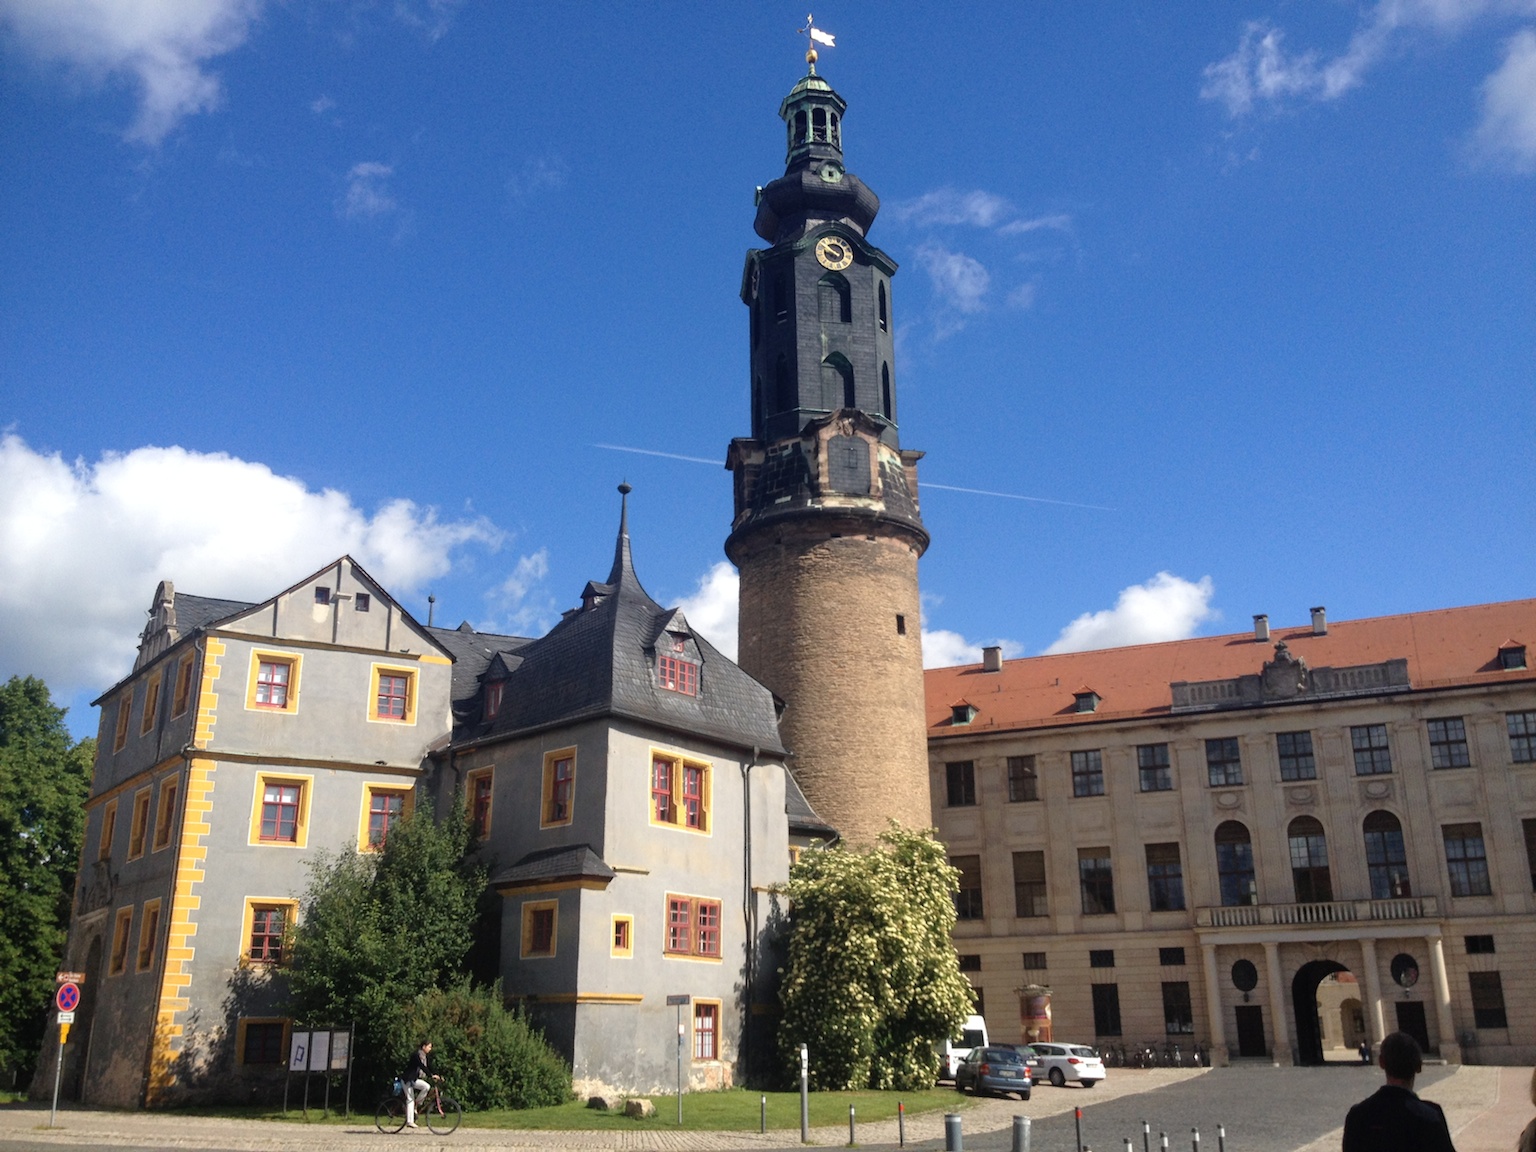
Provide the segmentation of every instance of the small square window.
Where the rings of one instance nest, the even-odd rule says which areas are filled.
[[[281,965],[284,959],[286,942],[292,926],[296,905],[289,901],[269,902],[248,901],[245,962],[255,965]]]
[[[1499,665],[1502,670],[1523,670],[1527,668],[1526,646],[1522,645],[1507,645],[1499,649]]]
[[[617,958],[631,958],[633,954],[633,918],[626,915],[615,915],[612,919],[612,930],[610,956]]]
[[[357,593],[354,598],[354,605],[355,611],[365,613],[370,611],[371,607],[371,595],[367,593]]]
[[[959,970],[963,972],[973,972],[980,971],[982,966],[981,962],[981,958],[979,954],[962,954],[958,956]]]
[[[1047,971],[1047,954],[1043,952],[1023,952],[1022,957],[1022,965],[1024,969],[1032,971]]]
[[[259,707],[282,710],[288,708],[292,669],[291,662],[275,659],[260,659],[258,663],[255,690],[254,703]]]
[[[658,656],[657,665],[658,682],[663,689],[690,696],[696,696],[698,692],[698,664],[675,656],[662,654]]]
[[[380,719],[390,719],[399,720],[405,718],[408,695],[408,678],[401,674],[381,673],[379,677],[377,700],[377,714]]]
[[[316,586],[314,590],[314,603],[317,605],[326,606],[331,603],[331,591],[329,587],[323,586]]]
[[[1464,939],[1467,954],[1494,954],[1496,950],[1493,935],[1467,935]]]
[[[1090,950],[1089,958],[1091,968],[1115,968],[1115,954],[1113,950],[1104,949],[1102,950]]]
[[[1181,947],[1161,947],[1159,951],[1159,962],[1161,966],[1184,966],[1186,962],[1185,948]]]
[[[241,1063],[245,1065],[268,1066],[281,1066],[286,1056],[285,1040],[286,1024],[282,1021],[241,1020],[240,1024],[241,1036]]]

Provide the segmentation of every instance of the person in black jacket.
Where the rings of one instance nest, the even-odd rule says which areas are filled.
[[[428,1075],[428,1058],[433,1046],[431,1042],[424,1040],[410,1059],[402,1079],[405,1087],[406,1127],[416,1128],[415,1115],[417,1107],[429,1090]],[[440,1080],[440,1076],[432,1074],[431,1080]]]
[[[1343,1152],[1455,1152],[1443,1111],[1437,1103],[1420,1100],[1412,1091],[1415,1079],[1422,1068],[1422,1055],[1415,1040],[1409,1034],[1398,1031],[1387,1036],[1380,1042],[1378,1061],[1386,1076],[1386,1084],[1373,1095],[1349,1109],[1343,1131]]]

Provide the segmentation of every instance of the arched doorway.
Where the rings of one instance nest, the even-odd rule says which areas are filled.
[[[1315,960],[1301,966],[1293,980],[1292,995],[1295,1015],[1297,1058],[1299,1065],[1318,1065],[1324,1063],[1323,1032],[1319,1019],[1318,987],[1327,976],[1349,971],[1343,964],[1329,960]]]

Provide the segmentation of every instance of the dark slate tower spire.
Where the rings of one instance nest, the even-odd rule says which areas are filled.
[[[819,813],[852,841],[871,842],[891,816],[920,829],[931,824],[921,663],[917,561],[930,542],[917,503],[916,453],[900,449],[892,320],[894,261],[866,239],[880,206],[877,196],[843,164],[843,119],[847,105],[812,65],[779,107],[787,132],[786,172],[759,192],[754,231],[772,246],[748,252],[740,294],[750,313],[751,437],[733,441],[726,461],[735,478],[735,515],[725,551],[741,572],[739,663],[788,703],[782,724],[796,778]]]

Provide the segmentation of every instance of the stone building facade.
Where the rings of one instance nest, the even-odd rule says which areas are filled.
[[[1536,679],[1525,645],[1536,632],[1536,600],[1334,623],[1318,608],[1307,626],[1272,630],[1259,616],[1254,633],[1006,661],[992,648],[982,664],[927,673],[931,788],[940,833],[962,875],[956,942],[1000,1040],[1020,1040],[1049,1028],[1059,1038],[1135,1049],[1149,1043],[1209,1046],[1218,1059],[1255,1056],[1284,1063],[1350,1058],[1349,1040],[1404,1029],[1446,1060],[1527,1064],[1536,1059]]]

